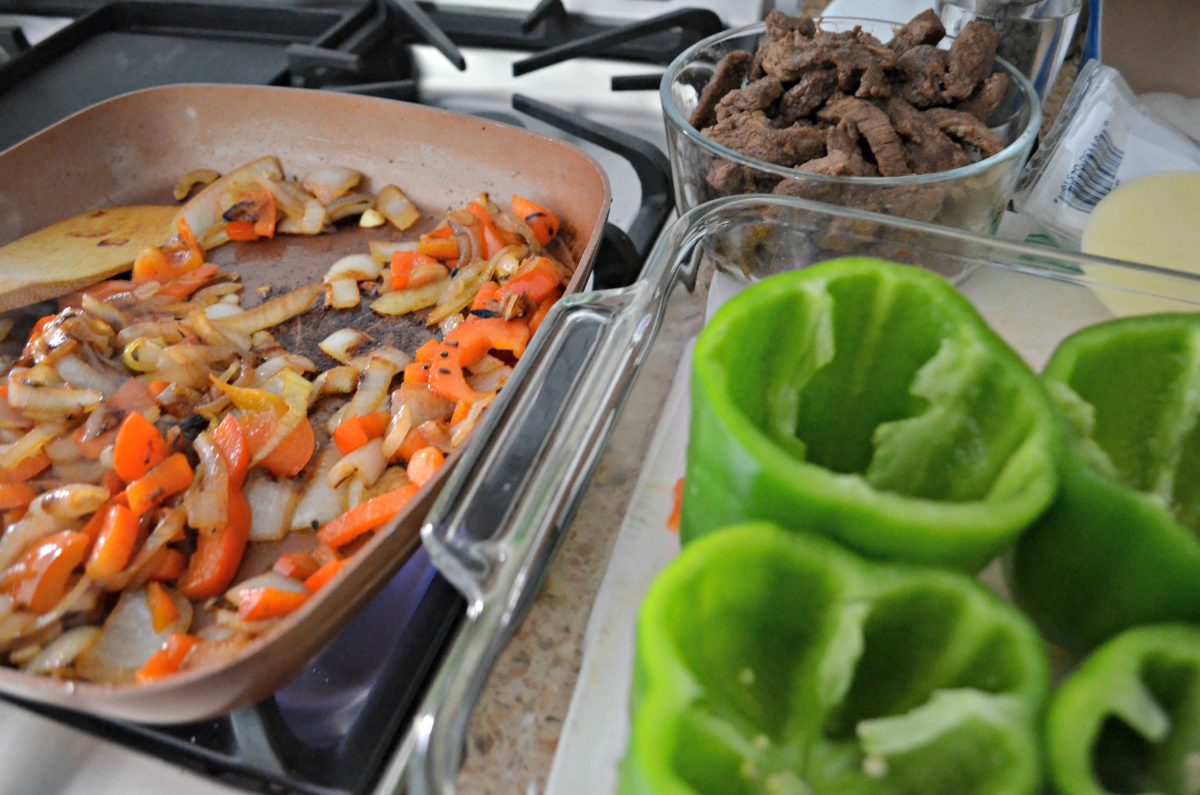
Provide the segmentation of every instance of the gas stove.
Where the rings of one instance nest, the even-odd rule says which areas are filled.
[[[353,92],[420,102],[521,126],[577,144],[602,164],[613,188],[612,211],[593,276],[595,288],[632,283],[673,207],[656,75],[683,47],[726,26],[749,23],[765,13],[757,4],[730,0],[701,9],[673,0],[578,0],[514,4],[472,0],[472,8],[398,0],[264,0],[248,5],[226,0],[162,1],[0,0],[0,149],[97,100],[150,85],[183,81],[261,83]],[[261,704],[203,724],[162,728],[100,720],[52,709],[0,702],[0,767],[19,792],[205,795],[234,791],[333,793],[395,792],[399,787],[404,736],[431,672],[466,609],[463,600],[419,552],[297,679]]]

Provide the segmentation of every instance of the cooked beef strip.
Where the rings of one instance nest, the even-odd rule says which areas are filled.
[[[772,75],[784,82],[792,82],[797,80],[808,70],[822,65],[823,50],[814,44],[812,39],[795,31],[778,39],[764,43],[759,49],[762,67],[765,73]]]
[[[945,35],[946,31],[938,15],[931,9],[926,9],[908,22],[897,32],[888,44],[889,48],[898,53],[902,53],[918,45],[936,45]]]
[[[987,122],[998,107],[1007,93],[1011,81],[1008,74],[997,72],[988,77],[971,97],[958,105],[957,110],[971,114],[981,121]]]
[[[728,92],[717,104],[715,111],[717,120],[723,119],[734,114],[748,111],[765,110],[784,92],[781,82],[773,76],[767,76],[748,84],[745,87]]]
[[[818,118],[828,121],[839,122],[846,119],[855,124],[862,135],[867,141],[875,160],[879,173],[885,176],[898,176],[910,174],[903,146],[896,130],[883,110],[867,101],[849,97],[839,97],[830,101],[818,113]]]
[[[783,180],[771,190],[773,194],[798,197],[824,203],[855,208],[871,212],[879,212],[908,219],[926,222],[934,220],[940,211],[947,192],[939,185],[880,188],[873,186],[801,179]],[[869,222],[840,218],[833,223],[846,222],[850,225],[845,231],[852,232],[857,228],[863,237],[868,237],[875,231],[870,225],[858,226]]]
[[[905,139],[905,150],[908,164],[914,173],[927,174],[967,165],[970,161],[963,149],[943,133],[935,121],[926,117],[918,110],[903,99],[894,96],[886,103],[886,112],[896,129]]]
[[[706,176],[706,181],[718,196],[732,195],[745,192],[751,187],[753,183],[744,166],[727,160],[719,160],[713,162]]]
[[[898,69],[904,80],[896,88],[896,94],[918,108],[925,108],[944,102],[943,82],[947,71],[948,57],[947,52],[930,45],[917,45],[904,52],[898,59]]]
[[[835,67],[840,88],[851,93],[857,88],[860,76],[874,63],[882,69],[890,69],[896,66],[896,55],[871,35],[856,28],[849,31],[838,32],[818,31],[810,38],[796,30],[776,40],[767,42],[760,48],[763,70],[786,83],[799,80],[803,74],[814,68]]]
[[[799,32],[802,36],[812,37],[816,30],[815,21],[810,17],[795,17],[778,10],[773,10],[765,17],[766,29],[766,40],[771,41],[782,38],[794,32]]]
[[[886,99],[892,95],[891,85],[884,71],[877,63],[873,63],[862,73],[855,96],[862,98]]]
[[[825,150],[825,136],[823,131],[811,125],[796,125],[780,129],[773,127],[763,110],[735,114],[722,119],[715,125],[702,130],[703,134],[720,144],[750,157],[781,165],[792,166],[823,155]]]
[[[766,75],[766,71],[763,67],[763,48],[760,46],[754,53],[748,77],[749,81],[754,81],[760,79]]]
[[[693,127],[700,129],[716,122],[715,108],[720,99],[729,92],[741,86],[753,60],[753,55],[744,51],[734,51],[725,56],[717,65],[713,75],[703,89],[698,103],[689,120]]]
[[[798,170],[803,172],[825,174],[833,176],[878,176],[878,170],[863,157],[859,144],[860,137],[854,124],[848,120],[844,120],[838,124],[827,129],[827,153],[824,157],[812,160],[799,166]]]
[[[995,54],[1001,38],[1001,32],[985,22],[974,20],[965,25],[951,46],[948,57],[948,70],[944,81],[947,98],[962,100],[974,93],[979,83],[992,73]]]
[[[790,88],[782,96],[779,106],[780,122],[786,126],[807,118],[829,100],[837,90],[836,73],[830,69],[821,69],[807,72]]]
[[[981,121],[971,114],[946,108],[932,108],[924,112],[925,117],[933,121],[945,133],[954,138],[974,146],[982,152],[985,157],[998,153],[1004,148],[1004,143]]]

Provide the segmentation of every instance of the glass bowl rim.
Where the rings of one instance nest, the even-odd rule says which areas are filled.
[[[899,176],[839,176],[799,171],[794,167],[782,166],[741,154],[710,139],[692,125],[673,98],[671,89],[681,71],[704,49],[727,40],[744,36],[765,33],[765,20],[719,32],[695,43],[677,56],[663,74],[659,90],[661,103],[669,123],[679,129],[686,138],[722,159],[788,179],[798,179],[842,185],[858,185],[874,187],[913,186],[930,185],[974,176],[988,171],[997,164],[1016,158],[1022,150],[1029,151],[1040,129],[1042,120],[1041,102],[1029,80],[1013,66],[997,55],[995,60],[1016,84],[1029,103],[1030,117],[1023,131],[1000,152],[967,165],[934,173]],[[813,18],[818,23],[826,20],[844,23],[901,26],[905,23],[872,18],[834,15]]]

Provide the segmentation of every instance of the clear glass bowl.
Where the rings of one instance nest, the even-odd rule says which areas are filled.
[[[801,180],[802,198],[987,234],[994,232],[1037,136],[1041,120],[1040,103],[1030,82],[1009,64],[997,57],[996,68],[1011,77],[1009,90],[988,125],[1007,145],[999,153],[969,165],[939,173],[896,177],[841,177],[806,173],[742,155],[707,138],[688,121],[720,59],[736,50],[754,52],[765,37],[764,22],[710,36],[680,54],[668,67],[660,88],[677,205],[681,212],[718,197],[740,193],[771,193],[783,180]],[[827,17],[817,21],[823,30],[846,31],[858,26],[886,42],[900,24],[871,19]],[[715,164],[729,161],[741,167],[732,189],[727,183],[717,187],[708,180]]]

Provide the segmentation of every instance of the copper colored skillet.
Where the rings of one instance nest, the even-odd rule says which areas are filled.
[[[393,181],[422,209],[421,232],[433,227],[447,211],[486,191],[505,206],[514,191],[551,208],[563,218],[564,241],[578,267],[567,291],[580,290],[597,248],[610,202],[607,180],[595,162],[569,145],[515,128],[417,105],[341,94],[268,87],[181,85],[143,90],[100,103],[0,153],[0,245],[70,215],[105,206],[172,203],[171,188],[179,175],[196,168],[227,170],[265,154],[276,154],[291,177],[327,163],[363,171],[374,190]],[[177,723],[205,719],[260,699],[287,682],[403,562],[417,544],[420,522],[445,474],[445,468],[411,507],[358,551],[343,577],[224,666],[189,671],[153,684],[113,686],[40,678],[11,668],[0,668],[0,692],[103,716],[152,723]],[[401,237],[395,230],[361,230],[351,227],[313,238],[285,237],[266,242],[229,244],[210,253],[211,260],[240,273],[247,285],[242,302],[248,307],[260,301],[256,288],[270,286],[272,296],[320,278],[331,263],[347,253],[365,253],[368,239]],[[274,330],[282,343],[327,367],[333,364],[317,352],[316,343],[335,329],[355,325],[378,340],[410,351],[432,335],[418,318],[380,318],[363,309],[357,313],[313,311]],[[265,569],[284,550],[312,543],[296,533],[278,544],[264,545],[245,561],[239,579]],[[45,305],[25,311],[25,320],[46,313]]]

